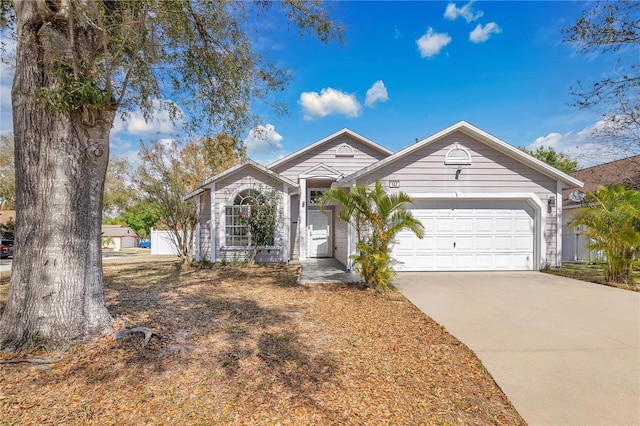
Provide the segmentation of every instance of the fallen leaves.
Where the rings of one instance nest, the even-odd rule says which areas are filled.
[[[472,352],[397,293],[381,294],[346,285],[296,286],[296,267],[219,268],[215,270],[175,269],[171,263],[133,264],[106,264],[106,292],[110,313],[126,319],[126,326],[146,327],[163,335],[165,339],[151,339],[146,347],[138,334],[116,341],[107,337],[89,346],[72,348],[51,370],[39,371],[29,364],[0,365],[0,424],[138,425],[143,424],[360,425],[373,424],[525,424]]]

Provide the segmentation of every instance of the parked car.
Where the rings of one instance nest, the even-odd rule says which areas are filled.
[[[14,243],[13,240],[9,240],[4,239],[0,240],[0,259],[5,258],[7,258],[13,255],[13,247]]]
[[[151,246],[151,245],[150,241],[141,241],[138,243],[138,247],[141,248],[150,248]]]

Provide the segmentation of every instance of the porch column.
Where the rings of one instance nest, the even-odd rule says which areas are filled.
[[[299,260],[302,261],[306,260],[307,248],[307,236],[306,221],[307,215],[306,213],[307,201],[306,178],[299,178],[300,192],[299,200],[300,198],[299,221],[299,248]]]
[[[356,254],[357,248],[357,237],[355,227],[348,223],[347,242],[347,263],[346,267],[350,272],[354,272],[353,269],[353,261],[350,256]],[[356,186],[354,182],[351,187],[352,188]]]
[[[286,262],[290,260],[290,253],[289,253],[291,233],[290,204],[289,185],[285,183],[283,186],[283,196],[282,200],[283,216],[283,231],[280,239],[281,255],[281,261]]]
[[[216,187],[215,182],[211,185],[210,198],[210,261],[214,264],[216,261],[216,234],[217,230],[216,221]]]
[[[201,254],[201,226],[202,216],[201,212],[202,206],[201,202],[202,200],[202,194],[197,196],[196,205],[196,211],[198,216],[198,220],[196,224],[194,240],[193,239],[194,249],[194,253],[196,261],[202,261]]]

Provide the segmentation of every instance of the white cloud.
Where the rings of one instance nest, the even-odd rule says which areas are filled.
[[[527,146],[528,149],[534,150],[542,146],[552,148],[557,152],[561,152],[566,154],[578,161],[581,167],[586,167],[607,162],[626,157],[631,153],[622,146],[615,146],[605,141],[596,142],[594,139],[594,131],[596,131],[604,126],[604,122],[599,121],[578,131],[569,131],[565,133],[553,132],[535,139],[532,143]]]
[[[435,55],[439,53],[441,49],[450,43],[453,39],[446,33],[434,33],[432,28],[430,26],[425,34],[416,41],[422,57],[430,57]]]
[[[247,150],[248,156],[253,159],[258,156],[271,155],[276,151],[282,149],[282,143],[283,137],[276,131],[274,126],[270,124],[263,125],[265,126],[259,125],[251,129],[247,137],[243,142]]]
[[[365,106],[373,108],[377,101],[384,102],[388,101],[388,95],[387,90],[382,80],[377,80],[372,86],[366,93]]]
[[[333,114],[341,114],[350,117],[356,117],[360,115],[361,107],[354,94],[348,94],[332,88],[325,88],[320,91],[320,95],[316,92],[303,92],[300,97],[299,104],[303,107],[304,113],[304,119],[308,121],[317,118],[321,118]]]
[[[494,22],[491,22],[483,26],[479,23],[474,30],[470,32],[469,39],[471,41],[474,43],[481,43],[487,41],[491,34],[498,34],[502,32],[501,28]]]
[[[154,100],[154,106],[157,105],[157,106],[149,119],[145,119],[141,112],[138,111],[132,114],[128,119],[126,125],[126,132],[131,135],[144,136],[154,134],[168,134],[173,133],[182,122],[182,120],[178,120],[175,125],[171,120],[169,110],[162,107],[160,102]]]
[[[449,3],[446,8],[444,15],[444,17],[449,19],[454,20],[460,17],[464,18],[468,23],[476,20],[483,16],[483,11],[474,11],[472,5],[473,1],[471,1],[460,8],[457,7],[455,3]]]

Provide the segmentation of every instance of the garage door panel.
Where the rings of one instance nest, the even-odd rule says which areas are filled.
[[[452,218],[436,218],[435,223],[435,227],[434,231],[438,233],[449,233],[453,231],[454,229],[454,219]]]
[[[476,230],[475,228],[476,233],[485,233],[493,231],[494,227],[494,223],[493,218],[482,218],[480,217],[475,219]]]
[[[523,251],[528,252],[531,247],[533,246],[533,241],[531,236],[527,235],[523,236],[514,236],[513,239],[513,248],[518,251]]]
[[[454,239],[455,245],[454,249],[457,251],[473,251],[474,249],[474,237],[470,236],[460,236]]]
[[[417,271],[424,270],[526,270],[533,269],[534,233],[534,208],[524,201],[494,200],[433,201],[419,200],[412,211],[414,217],[422,221],[425,228],[425,238],[419,241],[411,232],[400,233],[397,242],[392,249],[392,256],[405,263],[396,269]]]
[[[471,217],[461,217],[456,219],[455,224],[455,229],[457,233],[468,233],[473,231],[474,229],[474,219]]]
[[[477,235],[475,239],[475,249],[479,251],[489,251],[492,249],[493,245],[493,237],[491,236]]]

